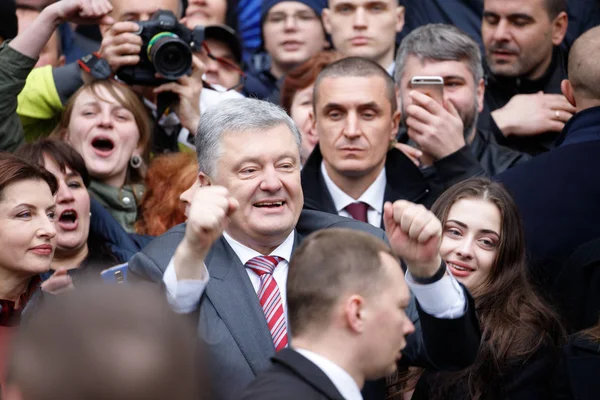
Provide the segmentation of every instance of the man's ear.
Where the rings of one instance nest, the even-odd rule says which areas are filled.
[[[210,186],[213,184],[211,178],[203,172],[199,172],[198,179],[200,186]]]
[[[58,59],[56,67],[61,67],[65,65],[66,61],[66,59],[64,55],[61,55]]]
[[[396,7],[396,32],[401,32],[405,23],[405,7],[401,6],[397,6],[399,7]]]
[[[552,25],[552,41],[555,47],[562,43],[567,31],[568,25],[568,17],[567,13],[563,11],[553,20]]]
[[[478,111],[480,114],[483,110],[484,106],[485,82],[483,78],[482,78],[477,85],[476,93],[478,104],[477,102],[478,107]]]
[[[398,134],[399,125],[401,120],[401,113],[400,109],[397,109],[395,113],[392,116],[392,125],[390,135],[390,141],[394,141],[396,138]]]
[[[573,107],[577,107],[574,93],[572,85],[569,80],[566,79],[561,81],[561,90],[563,94],[569,102]]]
[[[311,133],[318,139],[318,131],[316,128],[316,118],[314,114],[314,111],[310,110],[312,111],[309,111],[309,116]]]
[[[353,295],[346,299],[344,306],[344,314],[347,326],[355,333],[360,333],[364,332],[365,328],[365,322],[366,312],[364,300],[365,299],[358,295]]]
[[[322,10],[322,19],[323,27],[324,27],[327,34],[331,34],[332,26],[331,28],[330,15],[330,11],[327,7]]]

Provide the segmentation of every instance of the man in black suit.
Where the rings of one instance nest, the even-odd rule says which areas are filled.
[[[529,162],[499,175],[497,179],[506,186],[513,196],[521,214],[526,237],[526,243],[532,271],[537,283],[550,292],[560,291],[562,283],[556,279],[566,259],[582,244],[600,236],[600,208],[597,201],[600,196],[600,84],[600,66],[596,61],[600,55],[600,28],[593,28],[576,40],[571,50],[569,61],[569,79],[562,82],[563,93],[576,110],[576,113],[563,130],[558,140],[556,149],[535,158]]]
[[[395,373],[402,349],[406,346],[405,336],[415,331],[413,325],[405,312],[410,298],[400,265],[394,253],[384,242],[366,233],[347,229],[330,229],[313,233],[301,244],[292,257],[287,287],[289,324],[292,334],[292,348],[284,349],[273,358],[273,366],[258,376],[245,392],[244,400],[306,399],[357,400],[362,399],[360,390],[366,379],[375,379]],[[419,212],[419,206],[406,202],[400,202],[386,225],[390,234],[395,227],[402,240],[394,240],[396,252],[404,254],[405,261],[410,264],[428,262],[438,265],[442,260],[430,249],[438,249],[441,236],[441,225],[430,212]]]
[[[310,115],[314,129],[317,133],[319,141],[302,169],[302,184],[306,208],[353,218],[382,228],[384,202],[402,199],[430,207],[443,191],[453,184],[472,176],[474,161],[470,148],[463,143],[448,150],[446,157],[438,162],[436,176],[425,175],[410,157],[393,146],[400,120],[394,81],[384,69],[370,60],[354,57],[333,62],[319,74],[314,86],[314,108]],[[465,152],[473,162],[455,162],[464,159]]]
[[[201,118],[196,141],[200,173],[196,184],[182,196],[188,203],[188,221],[153,241],[129,262],[130,276],[164,283],[168,298],[176,311],[183,313],[198,313],[198,335],[204,347],[210,368],[212,387],[211,399],[238,399],[243,389],[262,371],[269,367],[271,356],[288,345],[285,287],[292,252],[308,234],[324,228],[346,227],[364,231],[384,239],[382,231],[367,224],[320,212],[302,211],[303,197],[300,181],[300,133],[288,115],[280,108],[267,102],[253,99],[235,99],[206,111]],[[409,283],[420,304],[418,311],[412,296],[408,312],[419,333],[412,336],[404,355],[411,363],[435,368],[458,369],[469,365],[476,355],[480,334],[472,303],[466,291],[439,265],[409,265]]]

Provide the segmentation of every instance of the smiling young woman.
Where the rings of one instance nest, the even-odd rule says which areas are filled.
[[[52,134],[66,141],[83,157],[91,178],[90,192],[119,222],[127,232],[134,232],[133,225],[137,218],[137,206],[144,192],[143,181],[149,156],[150,126],[148,113],[142,101],[136,94],[127,87],[115,81],[105,80],[98,80],[81,87],[69,100],[59,123]]]
[[[0,331],[0,381],[2,377],[2,367],[8,340],[15,326],[19,325],[22,312],[40,285],[39,274],[49,270],[56,245],[56,231],[55,227],[56,207],[54,196],[57,190],[57,182],[53,175],[43,169],[7,153],[0,153]]]
[[[528,279],[523,231],[519,214],[514,201],[504,187],[485,178],[476,178],[464,181],[450,188],[436,201],[431,210],[443,224],[443,232],[440,253],[449,270],[472,294],[483,334],[478,356],[474,364],[465,370],[454,372],[417,371],[404,378],[404,382],[413,382],[422,374],[412,398],[416,400],[425,399],[484,399],[507,398],[515,399],[548,398],[553,371],[563,337],[563,330],[556,314],[537,293]]]

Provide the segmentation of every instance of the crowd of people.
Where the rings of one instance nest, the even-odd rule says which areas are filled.
[[[574,0],[0,0],[0,397],[12,400],[81,399],[209,399],[219,400],[320,399],[345,400],[424,399],[595,399],[600,391],[600,230],[600,174],[600,1]]]

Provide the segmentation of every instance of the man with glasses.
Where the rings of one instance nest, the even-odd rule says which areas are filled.
[[[280,83],[287,72],[306,61],[311,57],[329,46],[320,17],[325,4],[325,0],[297,0],[291,1],[267,0],[263,2],[261,21],[264,53],[259,53],[254,59],[245,86],[244,93],[248,96],[271,100],[275,103],[279,103],[279,96]]]
[[[197,54],[204,65],[205,69],[203,79],[204,81],[218,91],[236,90],[240,91],[243,86],[245,74],[242,69],[242,46],[234,30],[225,25],[213,25],[205,27],[205,39],[203,43],[203,51]]]

